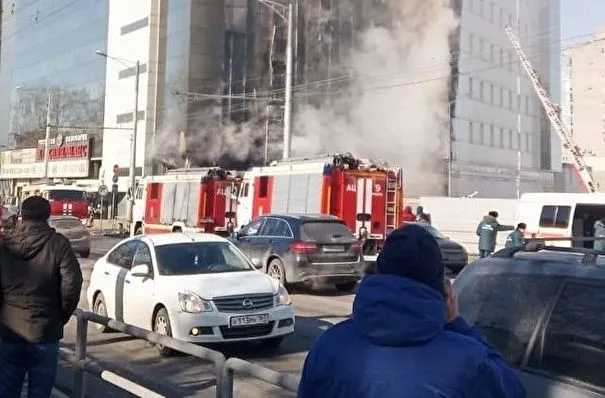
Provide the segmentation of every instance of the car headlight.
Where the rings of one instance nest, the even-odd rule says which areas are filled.
[[[275,299],[276,305],[291,305],[292,301],[290,296],[286,288],[282,285],[280,285],[278,292]]]
[[[203,299],[199,296],[193,293],[189,292],[184,292],[178,294],[179,303],[182,311],[191,313],[212,312],[212,307],[210,302]]]

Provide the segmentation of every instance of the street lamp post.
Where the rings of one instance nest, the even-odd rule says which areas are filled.
[[[132,135],[130,142],[130,162],[129,177],[130,195],[128,203],[128,218],[130,223],[132,224],[134,220],[133,213],[135,199],[136,179],[136,157],[138,122],[138,105],[139,91],[140,69],[140,62],[138,59],[136,62],[119,58],[113,57],[97,49],[96,54],[106,58],[115,60],[119,62],[124,62],[124,61],[135,64],[135,80],[134,105]]]
[[[294,63],[294,29],[295,25],[294,16],[294,11],[296,8],[297,0],[288,0],[288,5],[272,0],[256,0],[260,3],[269,7],[287,23],[286,67],[284,113],[283,138],[283,158],[287,160],[291,155],[292,127],[293,111],[293,85]]]

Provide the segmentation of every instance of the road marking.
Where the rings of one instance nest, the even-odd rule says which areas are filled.
[[[102,379],[131,393],[140,397],[151,398],[166,398],[165,396],[157,394],[157,393],[118,375],[112,372],[104,370],[101,374]]]

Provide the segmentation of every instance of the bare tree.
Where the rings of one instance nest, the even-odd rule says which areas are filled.
[[[54,131],[68,131],[71,125],[75,129],[85,127],[90,135],[97,136],[99,144],[102,136],[104,101],[104,94],[102,89],[99,95],[92,95],[86,88],[75,88],[61,89],[56,87],[35,86],[19,88],[12,114],[13,119],[12,132],[15,138],[15,142],[18,147],[29,147],[36,146],[38,141],[44,138],[45,134],[49,89],[52,96],[50,114],[51,125]]]

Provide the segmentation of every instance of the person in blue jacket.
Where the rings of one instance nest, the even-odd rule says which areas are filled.
[[[298,398],[434,398],[441,397],[464,398],[526,398],[525,389],[512,369],[507,367],[502,357],[484,338],[478,329],[472,327],[459,315],[457,299],[448,280],[444,279],[444,266],[438,244],[426,229],[420,226],[409,224],[391,233],[378,257],[375,274],[365,277],[358,287],[351,318],[332,327],[319,337],[306,358],[298,393]]]

